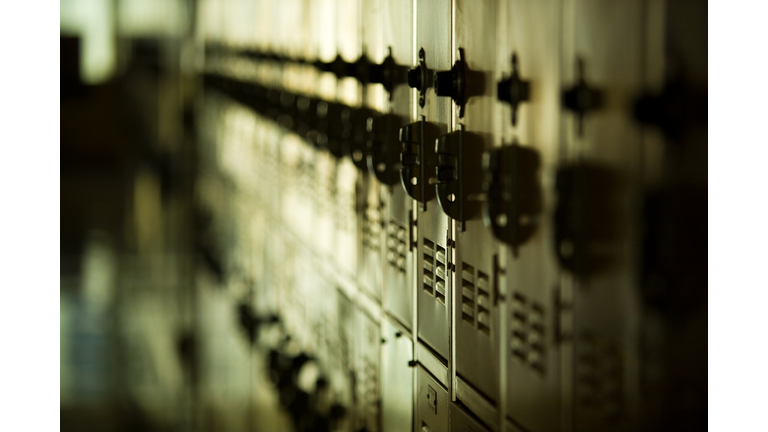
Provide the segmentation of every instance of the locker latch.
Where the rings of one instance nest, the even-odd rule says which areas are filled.
[[[462,204],[464,197],[462,181],[463,163],[462,153],[463,145],[463,129],[449,133],[438,138],[436,144],[436,150],[438,157],[438,164],[436,169],[437,179],[436,190],[438,201],[446,215],[458,221],[464,222],[463,208]]]
[[[324,105],[325,110],[325,115],[318,122],[318,127],[325,131],[325,143],[320,146],[326,148],[332,155],[339,159],[344,156],[343,143],[343,139],[348,139],[351,134],[352,127],[351,122],[351,108],[338,103],[329,102]]]
[[[428,385],[426,396],[427,402],[427,404],[434,414],[437,414],[437,408],[438,402],[437,397],[437,393],[435,389]]]
[[[592,163],[583,162],[558,169],[556,181],[557,205],[555,211],[555,251],[561,265],[578,276],[589,276],[602,270],[610,264],[618,253],[615,244],[621,225],[621,209],[624,205],[619,176],[608,168]]]
[[[373,111],[365,108],[353,108],[349,107],[349,119],[345,124],[342,134],[342,150],[345,156],[349,157],[356,166],[363,171],[367,171],[367,143],[369,139],[369,134],[373,117]]]
[[[394,185],[398,183],[399,179],[400,155],[400,144],[398,140],[398,134],[403,122],[399,115],[392,114],[386,114],[372,118],[371,128],[367,144],[368,150],[367,160],[368,170],[374,173],[378,180],[387,185]]]
[[[401,160],[401,183],[408,195],[421,203],[426,203],[434,197],[434,189],[428,187],[427,174],[435,172],[436,156],[431,143],[434,143],[437,136],[437,126],[423,120],[409,124],[401,128],[399,134],[399,139],[402,143]]]
[[[513,53],[512,60],[512,72],[510,77],[499,82],[497,86],[497,97],[499,101],[505,102],[511,105],[511,121],[513,126],[517,124],[517,109],[519,104],[529,100],[529,93],[530,87],[529,82],[521,79],[518,73],[518,64],[517,55]]]
[[[640,285],[642,297],[648,306],[660,312],[674,315],[678,320],[699,305],[706,302],[707,286],[706,273],[700,270],[707,267],[708,254],[707,241],[707,191],[705,187],[697,187],[676,185],[649,191],[644,200],[642,213],[643,219],[643,240],[640,270]]]
[[[496,238],[512,247],[514,252],[534,234],[540,222],[540,215],[542,211],[542,193],[538,175],[540,164],[539,154],[533,149],[512,143],[486,153],[483,165],[486,176],[484,187],[486,198],[484,209],[484,221],[491,229]]]
[[[436,149],[438,160],[438,164],[436,168],[436,192],[438,200],[445,214],[462,224],[473,217],[480,212],[478,200],[469,200],[470,196],[478,196],[482,191],[482,177],[479,173],[482,161],[482,139],[477,135],[464,130],[463,125],[459,125],[460,129],[437,138]]]
[[[565,108],[576,113],[578,117],[578,134],[583,135],[583,119],[586,114],[601,107],[602,103],[602,93],[590,87],[586,84],[584,73],[584,63],[582,59],[577,59],[577,83],[572,87],[563,92],[563,104]]]

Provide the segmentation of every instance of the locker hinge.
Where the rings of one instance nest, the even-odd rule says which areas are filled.
[[[413,210],[408,210],[408,226],[409,248],[412,252],[416,246],[417,240],[417,236],[415,231],[417,228],[416,220],[413,217]]]
[[[572,310],[572,303],[563,299],[561,286],[559,285],[553,290],[553,317],[554,323],[553,327],[554,331],[554,341],[558,344],[572,340],[572,333],[570,330],[570,326],[564,326],[565,321],[563,318],[563,313],[570,313]]]
[[[499,258],[498,254],[493,254],[493,302],[494,306],[498,306],[499,302],[505,302],[505,297],[501,291],[500,284],[500,276],[505,274],[505,269],[502,268],[499,262]]]

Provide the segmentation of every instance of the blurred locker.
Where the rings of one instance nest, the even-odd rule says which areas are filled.
[[[410,330],[414,329],[414,284],[413,251],[416,241],[413,228],[413,201],[406,193],[401,184],[399,167],[401,148],[399,137],[400,127],[410,122],[413,117],[413,98],[411,89],[402,83],[393,87],[389,93],[389,117],[375,119],[383,124],[373,126],[383,130],[383,137],[378,149],[369,155],[370,165],[383,185],[382,198],[385,202],[385,235],[383,255],[385,259],[383,277],[384,288],[383,301],[385,310]],[[412,65],[415,58],[413,38],[414,6],[413,0],[382,1],[383,35],[383,42],[396,65],[401,67],[394,71],[402,76],[405,72],[404,68]]]
[[[413,415],[414,398],[413,391],[414,375],[409,363],[413,358],[413,341],[403,327],[397,323],[385,318],[382,323],[381,390],[381,410],[382,432],[397,432],[412,429]]]
[[[634,93],[642,86],[643,30],[642,25],[645,3],[640,1],[617,3],[598,0],[573,0],[565,3],[564,44],[562,64],[565,86],[563,93],[566,148],[556,177],[557,207],[555,217],[555,249],[559,262],[573,282],[573,330],[571,335],[574,346],[573,370],[573,418],[575,430],[638,430],[639,378],[638,374],[640,306],[635,278],[638,246],[637,219],[640,142],[639,130],[632,120],[630,108]]]
[[[507,249],[505,269],[507,283],[505,295],[505,351],[502,356],[506,364],[506,416],[529,430],[552,431],[567,428],[567,417],[562,417],[564,406],[561,393],[561,349],[559,305],[560,270],[552,247],[555,175],[560,158],[561,140],[560,89],[562,85],[560,52],[562,44],[561,1],[526,2],[513,0],[505,5],[506,26],[500,31],[504,48],[498,59],[504,71],[499,79],[497,96],[502,106],[502,128],[505,145],[492,155],[496,181],[488,203],[504,195],[506,188],[513,187],[516,201],[513,206],[502,200],[497,210],[488,215],[493,230],[504,236]],[[505,171],[509,180],[504,182]]]

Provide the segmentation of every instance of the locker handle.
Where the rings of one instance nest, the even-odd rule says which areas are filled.
[[[399,115],[391,114],[385,114],[373,118],[370,132],[367,144],[367,160],[368,170],[374,173],[378,180],[384,184],[392,186],[399,182],[400,159],[400,147],[398,139],[398,134],[403,122]]]
[[[434,190],[427,187],[428,181],[426,177],[427,173],[434,172],[437,157],[433,147],[427,144],[435,142],[439,130],[436,125],[426,121],[422,120],[403,126],[399,132],[399,139],[402,144],[402,150],[400,156],[400,170],[401,184],[408,195],[417,201],[424,204],[431,200],[434,196]]]
[[[436,95],[440,97],[451,97],[459,108],[459,116],[461,119],[464,115],[465,101],[465,86],[466,64],[464,58],[464,49],[459,47],[459,58],[450,70],[437,72],[434,75],[434,87]]]
[[[464,223],[480,213],[480,202],[469,198],[479,195],[482,191],[482,175],[481,175],[483,140],[481,136],[464,130],[463,125],[459,125],[459,129],[439,137],[436,141],[435,149],[438,159],[436,170],[436,184],[435,188],[438,201],[445,214],[461,224],[460,230],[464,231]]]
[[[520,104],[529,100],[530,88],[530,83],[521,79],[518,72],[518,62],[517,55],[513,53],[512,60],[512,72],[510,77],[499,82],[497,86],[497,97],[499,101],[507,103],[511,105],[511,122],[514,127],[517,122],[517,109]]]
[[[529,240],[538,228],[543,205],[542,191],[538,177],[540,166],[540,156],[534,149],[513,143],[485,153],[483,164],[485,175],[484,191],[487,198],[484,203],[483,211],[485,224],[490,228],[497,239],[511,246],[515,255],[520,246]]]
[[[578,118],[578,134],[583,136],[583,120],[586,114],[602,107],[602,92],[587,85],[585,78],[584,68],[584,61],[581,59],[577,59],[577,82],[570,88],[564,91],[562,100],[565,108],[575,113]]]

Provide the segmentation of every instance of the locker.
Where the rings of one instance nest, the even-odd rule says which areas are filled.
[[[396,432],[411,429],[413,424],[413,400],[414,376],[413,369],[408,365],[413,358],[413,342],[407,331],[397,323],[387,318],[382,321],[381,394],[382,432]]]
[[[519,169],[523,167],[530,179],[519,183],[531,197],[531,204],[516,219],[528,222],[527,226],[519,226],[520,235],[511,239],[504,266],[507,284],[505,291],[506,348],[502,357],[506,363],[507,391],[506,413],[514,422],[532,430],[560,430],[567,425],[567,417],[562,417],[568,394],[561,395],[561,348],[563,341],[558,338],[559,326],[558,294],[560,290],[560,270],[552,249],[554,198],[552,191],[557,167],[561,157],[561,121],[560,90],[562,86],[560,50],[564,39],[560,3],[553,1],[534,2],[514,1],[506,5],[505,16],[509,24],[502,30],[504,51],[497,61],[503,65],[503,78],[507,79],[515,74],[528,85],[527,98],[516,107],[502,103],[502,122],[503,138],[509,146],[510,159]],[[500,165],[506,155],[498,154]]]
[[[383,223],[384,217],[383,210],[382,187],[374,173],[369,171],[367,162],[368,140],[360,139],[352,154],[352,159],[361,171],[360,179],[360,190],[358,198],[358,217],[360,228],[359,236],[361,244],[357,273],[362,287],[381,303],[382,274],[383,260],[382,253]],[[360,1],[362,21],[367,25],[361,25],[361,38],[363,49],[360,58],[376,64],[383,62],[386,52],[383,42],[383,22],[381,2],[372,0]],[[364,119],[366,131],[372,127],[373,113],[385,111],[387,99],[383,86],[376,83],[360,82],[362,93],[363,106],[371,110]]]
[[[464,112],[454,108],[452,135],[462,133],[462,154],[457,155],[463,162],[461,177],[448,185],[452,194],[457,182],[464,187],[455,199],[462,209],[463,219],[454,217],[455,242],[454,249],[455,260],[454,289],[456,302],[454,308],[456,373],[476,388],[495,405],[499,402],[500,377],[499,362],[499,330],[498,261],[499,245],[484,223],[479,197],[482,192],[483,173],[482,166],[482,153],[495,147],[498,104],[494,95],[497,70],[495,38],[497,34],[496,21],[500,5],[494,1],[471,2],[467,1],[456,1],[454,11],[454,58],[464,61]]]
[[[356,309],[352,300],[340,290],[337,290],[337,308],[338,317],[335,346],[333,352],[334,374],[329,378],[333,400],[346,409],[346,414],[342,420],[345,428],[352,428],[354,420],[356,388],[355,377],[356,360],[355,351],[356,333],[352,331],[356,323]]]
[[[355,429],[363,429],[375,432],[381,430],[380,398],[381,400],[380,366],[382,339],[380,324],[363,309],[357,308],[358,331],[356,332],[357,362],[355,369],[356,399],[357,403]]]
[[[640,312],[634,266],[638,240],[636,213],[638,193],[640,134],[626,107],[631,104],[632,92],[642,84],[643,23],[635,17],[643,15],[646,4],[638,1],[617,5],[610,2],[576,0],[565,5],[570,22],[563,26],[572,32],[566,39],[562,68],[567,88],[573,89],[583,83],[598,96],[596,104],[581,112],[571,107],[565,117],[566,153],[563,158],[558,183],[574,174],[580,179],[571,183],[572,189],[557,187],[559,211],[572,211],[567,200],[601,200],[593,213],[583,213],[582,233],[589,236],[589,240],[573,242],[570,228],[561,223],[556,246],[561,263],[567,261],[574,279],[573,306],[573,395],[574,429],[579,430],[638,430],[639,377],[637,367],[639,345],[636,338],[639,330]],[[611,186],[591,190],[588,197],[575,190],[598,183]],[[563,103],[568,106],[566,94]]]
[[[409,329],[413,329],[414,303],[413,274],[413,244],[415,240],[413,226],[413,203],[400,185],[399,174],[400,169],[391,165],[386,167],[396,179],[387,186],[383,186],[382,198],[385,203],[386,225],[385,243],[384,286],[384,306],[386,311],[394,316]],[[384,43],[392,49],[391,54],[397,65],[411,66],[416,56],[413,50],[413,26],[403,26],[403,23],[412,23],[414,19],[414,5],[412,0],[382,1],[383,31]],[[389,141],[388,150],[393,154],[387,158],[396,164],[400,162],[400,142],[393,139],[392,133],[399,134],[399,127],[410,122],[413,117],[411,89],[405,85],[397,85],[391,93],[390,108],[396,120],[387,136]]]
[[[418,301],[417,306],[418,338],[431,348],[447,363],[450,355],[449,349],[451,314],[451,281],[449,276],[450,252],[450,221],[441,210],[435,199],[433,189],[428,183],[433,176],[434,166],[433,162],[419,168],[425,171],[414,181],[411,177],[411,185],[429,193],[415,208],[418,238],[415,256],[417,271],[417,281]],[[432,79],[431,75],[433,71],[449,70],[453,64],[451,26],[452,6],[449,1],[440,0],[431,2],[418,1],[416,5],[416,44],[428,70],[424,86]],[[419,138],[418,149],[424,160],[435,160],[434,139],[451,129],[452,101],[437,97],[432,88],[424,88],[424,106],[416,110],[416,121],[423,119],[423,135]]]

